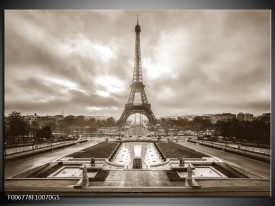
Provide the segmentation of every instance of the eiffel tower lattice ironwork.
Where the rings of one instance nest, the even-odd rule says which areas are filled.
[[[131,89],[127,104],[125,104],[125,108],[119,120],[118,119],[118,124],[121,125],[126,123],[126,121],[130,115],[138,113],[145,115],[148,119],[151,124],[156,124],[157,120],[154,115],[151,109],[151,104],[149,104],[146,96],[145,89],[144,91],[145,86],[143,83],[142,71],[141,60],[140,38],[140,35],[141,29],[137,18],[137,24],[135,27],[136,38],[135,45],[135,52],[134,71],[133,78],[131,86]],[[134,103],[136,93],[139,93],[141,96],[141,103]]]

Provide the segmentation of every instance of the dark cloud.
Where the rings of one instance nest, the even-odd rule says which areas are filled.
[[[235,113],[244,111],[257,114],[270,111],[271,88],[270,75],[270,45],[271,41],[270,20],[270,11],[259,10],[221,11],[159,11],[155,10],[147,11],[57,11],[33,11],[5,11],[5,113],[16,110],[26,113],[56,114],[63,110],[69,114],[110,115],[119,117],[128,98],[133,71],[136,15],[138,13],[141,26],[141,48],[144,83],[148,99],[156,116],[188,113],[193,114],[231,112]]]

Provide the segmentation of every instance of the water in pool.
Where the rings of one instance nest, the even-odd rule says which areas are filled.
[[[132,161],[135,156],[135,146],[136,144],[136,148],[140,148],[141,150],[142,168],[145,169],[150,168],[150,165],[158,164],[162,162],[155,147],[153,143],[143,142],[127,142],[122,144],[120,148],[120,149],[114,159],[113,162],[117,164],[121,164],[125,165],[127,169],[132,169]]]

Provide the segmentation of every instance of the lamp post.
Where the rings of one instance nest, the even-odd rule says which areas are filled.
[[[87,135],[87,131],[85,127],[84,129],[85,139],[87,143],[87,138],[88,140]]]
[[[53,137],[51,137],[51,154],[53,151]]]
[[[244,155],[246,159],[246,141],[248,140],[244,139],[244,147],[245,155]]]
[[[32,143],[33,155],[33,159],[34,157],[34,142],[35,144],[34,138],[32,141],[33,145]]]
[[[212,143],[212,148],[213,150],[213,145],[214,137],[213,136],[211,137]]]

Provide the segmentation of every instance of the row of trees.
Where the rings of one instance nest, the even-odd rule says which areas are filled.
[[[43,139],[51,139],[53,131],[58,131],[61,133],[65,133],[69,134],[73,132],[75,128],[84,128],[88,132],[96,132],[99,127],[111,127],[116,126],[116,122],[113,117],[101,120],[93,118],[87,119],[83,116],[68,116],[58,121],[51,121],[49,122],[40,129],[38,121],[34,121],[30,124],[24,120],[24,117],[18,112],[11,112],[5,120],[4,134],[6,141],[14,143],[21,141],[26,142],[26,138],[31,135],[36,141]],[[184,118],[173,119],[161,118],[159,122],[167,135],[170,128],[176,128],[178,131],[183,130],[192,130],[197,132],[205,130],[216,130],[214,135],[218,136],[220,135],[231,138],[235,137],[238,140],[246,140],[251,142],[270,143],[270,124],[260,120],[254,120],[250,122],[240,121],[236,119],[228,121],[219,121],[213,125],[210,120],[210,119],[197,116],[192,121]]]
[[[235,119],[230,121],[224,122],[221,121],[217,122],[216,127],[217,134],[230,138],[235,138],[240,141],[242,141],[246,140],[250,142],[254,142],[266,144],[270,144],[270,124],[265,123],[265,122],[260,120],[246,121],[239,121]]]
[[[81,127],[89,126],[90,127],[112,127],[116,125],[116,122],[114,118],[112,117],[105,119],[100,120],[102,119],[91,118],[86,120],[84,116],[76,116],[70,115],[65,117],[64,116],[64,120],[63,118],[60,123],[64,125],[66,127],[76,126]]]
[[[164,129],[167,135],[169,128],[173,127],[178,129],[178,131],[183,130],[192,130],[196,132],[208,130],[214,130],[214,136],[222,136],[226,137],[230,139],[235,139],[239,141],[243,141],[245,140],[251,142],[270,144],[270,123],[267,123],[264,121],[256,119],[252,121],[240,121],[236,119],[224,121],[219,121],[216,123],[211,123],[210,119],[201,117],[197,115],[193,120],[183,119],[185,118],[173,119],[167,119],[163,118],[160,120],[160,124]]]
[[[199,116],[197,116],[192,119],[194,120],[189,120],[185,118],[172,119],[168,118],[161,118],[160,120],[160,124],[164,129],[166,134],[168,134],[169,129],[172,127],[176,128],[178,131],[183,130],[193,130],[197,132],[203,130],[210,129],[214,129],[215,127],[215,125],[211,124],[211,123],[210,119],[206,119]]]
[[[5,119],[4,126],[4,132],[5,142],[16,144],[15,143],[25,142],[29,141],[29,137],[31,132],[32,132],[33,140],[38,142],[45,138],[45,139],[49,140],[53,138],[52,130],[51,126],[47,125],[46,125],[41,128],[39,128],[37,124],[30,124],[26,121],[25,121],[23,116],[18,112],[12,112],[12,113],[8,115],[7,119]]]
[[[99,128],[104,127],[112,127],[116,126],[116,122],[114,118],[110,117],[106,119],[101,119],[91,118],[87,119],[86,120],[84,116],[75,116],[69,115],[58,121],[56,126],[55,127],[55,131],[56,131],[62,134],[70,134],[75,132],[76,131],[81,132],[86,131],[84,132],[95,133]]]
[[[45,138],[45,139],[49,140],[53,138],[53,131],[63,135],[61,136],[70,134],[74,132],[75,128],[82,128],[86,127],[87,132],[95,132],[98,128],[103,127],[111,127],[116,126],[116,120],[112,117],[105,119],[100,120],[100,119],[91,118],[86,120],[84,116],[67,116],[57,121],[53,118],[49,117],[45,120],[39,120],[45,122],[43,126],[43,122],[41,129],[39,123],[36,119],[30,123],[26,121],[20,112],[13,112],[5,118],[4,125],[4,136],[7,143],[13,143],[25,142],[30,141],[30,137],[36,141],[40,141]]]

